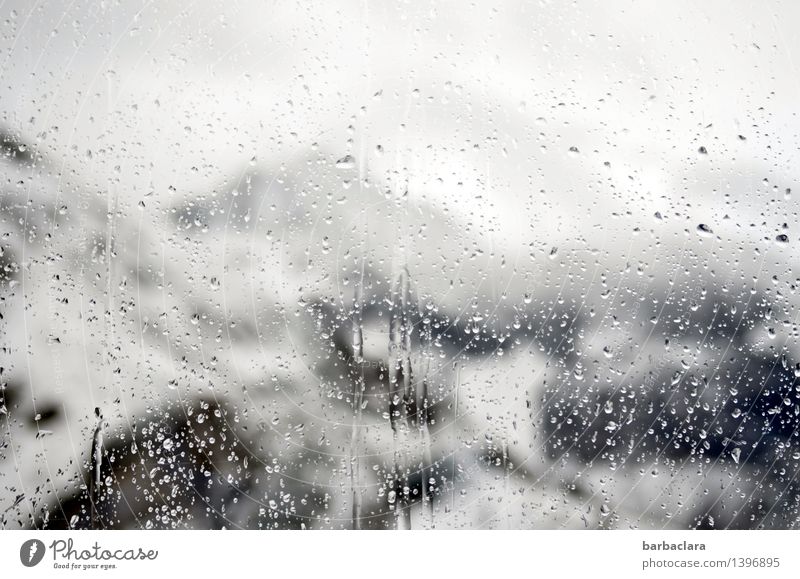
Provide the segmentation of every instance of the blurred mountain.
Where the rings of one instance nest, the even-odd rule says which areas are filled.
[[[0,324],[4,336],[0,366],[0,522],[3,528],[518,528],[792,528],[798,518],[798,379],[795,173],[798,137],[790,59],[796,38],[781,29],[797,8],[774,1],[760,7],[679,4],[652,11],[632,2],[615,13],[597,1],[575,6],[528,3],[378,7],[356,2],[320,7],[203,3],[195,8],[105,6],[80,1],[66,8],[11,2],[0,44],[4,58],[0,142]],[[99,461],[91,451],[100,432]]]

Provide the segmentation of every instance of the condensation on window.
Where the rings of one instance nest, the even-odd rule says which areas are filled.
[[[798,344],[798,157],[797,6],[787,2],[737,3],[546,2],[348,2],[46,3],[7,1],[0,8],[0,528],[220,529],[741,529],[797,527],[800,501],[800,348]]]

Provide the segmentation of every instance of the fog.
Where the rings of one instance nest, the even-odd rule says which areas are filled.
[[[798,137],[797,6],[788,2],[580,2],[307,3],[262,2],[3,4],[0,8],[1,265],[0,521],[3,528],[545,528],[791,528],[797,524],[800,412],[796,258]]]

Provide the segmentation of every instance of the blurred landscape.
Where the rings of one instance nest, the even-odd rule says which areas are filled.
[[[139,529],[788,529],[800,520],[800,346],[798,342],[798,118],[800,41],[789,25],[800,17],[800,6],[789,2],[575,2],[437,3],[84,2],[37,4],[7,0],[0,7],[0,332],[0,529]]]

